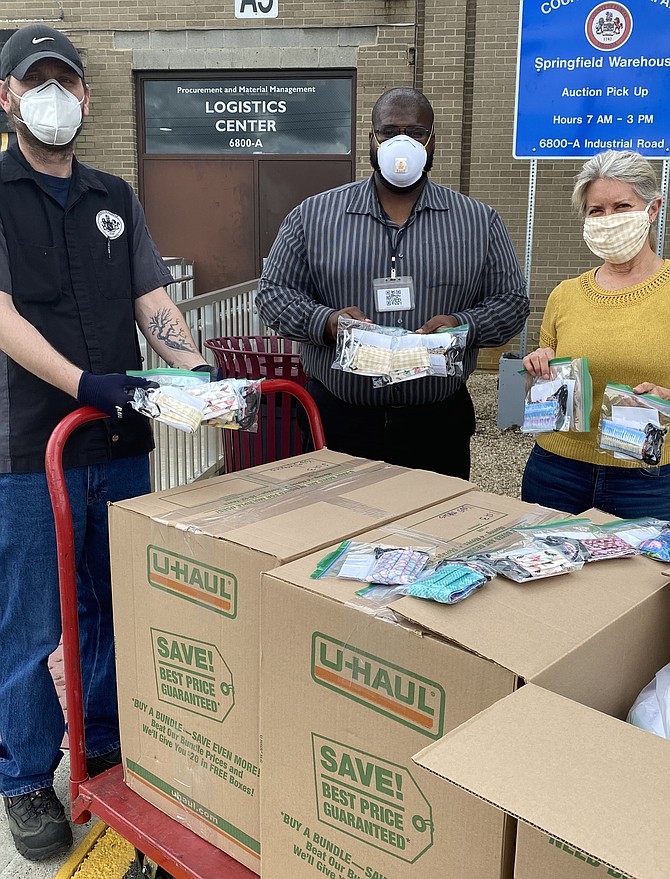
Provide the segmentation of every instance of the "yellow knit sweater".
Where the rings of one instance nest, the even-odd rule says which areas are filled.
[[[666,260],[660,270],[644,283],[614,291],[601,288],[595,280],[595,270],[561,283],[553,290],[548,300],[541,328],[540,346],[554,348],[557,357],[587,357],[593,382],[593,404],[590,433],[560,432],[538,435],[537,442],[544,449],[571,459],[602,465],[626,467],[642,466],[637,462],[616,459],[597,450],[597,432],[604,388],[610,382],[634,386],[647,380],[661,386],[670,387],[670,260]],[[665,442],[662,464],[670,463],[670,442]]]

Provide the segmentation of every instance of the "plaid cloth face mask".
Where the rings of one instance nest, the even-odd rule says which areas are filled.
[[[352,360],[351,369],[355,371],[359,371],[371,374],[379,374],[384,375],[390,373],[391,369],[393,353],[390,349],[383,349],[368,345],[359,345],[356,349]]]
[[[651,222],[648,212],[649,204],[645,210],[628,212],[599,217],[587,217],[584,222],[583,238],[591,251],[602,259],[613,264],[620,264],[629,261],[639,253],[648,237]]]
[[[398,350],[393,352],[392,363],[392,372],[413,371],[418,372],[424,370],[428,371],[430,368],[430,357],[427,349],[422,347],[417,348],[410,348]]]

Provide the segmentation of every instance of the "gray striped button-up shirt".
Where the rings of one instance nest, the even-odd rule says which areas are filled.
[[[478,348],[504,344],[521,329],[529,311],[524,280],[507,230],[499,214],[491,207],[428,180],[407,223],[400,228],[389,220],[380,206],[373,177],[309,197],[286,217],[265,263],[256,301],[263,320],[283,336],[300,342],[305,373],[317,379],[339,398],[354,405],[423,405],[442,401],[452,394],[475,368]],[[335,346],[323,344],[324,332],[330,313],[354,305],[378,324],[395,325],[401,317],[406,328],[415,330],[436,315],[452,315],[470,328],[464,362],[464,378],[427,377],[375,389],[370,378],[332,369]],[[396,249],[396,274],[413,276],[416,304],[413,311],[377,313],[372,279],[390,276],[392,250]]]

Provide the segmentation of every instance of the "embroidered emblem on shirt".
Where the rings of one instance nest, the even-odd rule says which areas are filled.
[[[125,224],[123,219],[118,215],[106,210],[102,210],[97,213],[96,218],[96,224],[100,232],[109,240],[113,240],[121,236],[125,229]]]

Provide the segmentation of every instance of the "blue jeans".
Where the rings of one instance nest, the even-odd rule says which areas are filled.
[[[594,507],[618,517],[627,519],[649,516],[670,520],[670,465],[662,466],[657,474],[638,468],[626,468],[596,465],[574,460],[549,452],[536,444],[533,448],[525,469],[522,482],[522,500],[575,514]]]
[[[53,785],[53,773],[62,757],[60,746],[65,728],[64,719],[47,661],[60,642],[61,628],[58,579],[53,514],[44,473],[0,474],[0,793],[12,797]],[[150,490],[148,455],[143,455],[65,471],[74,524],[86,747],[88,757],[104,754],[119,746],[107,516],[107,503],[146,493]]]

